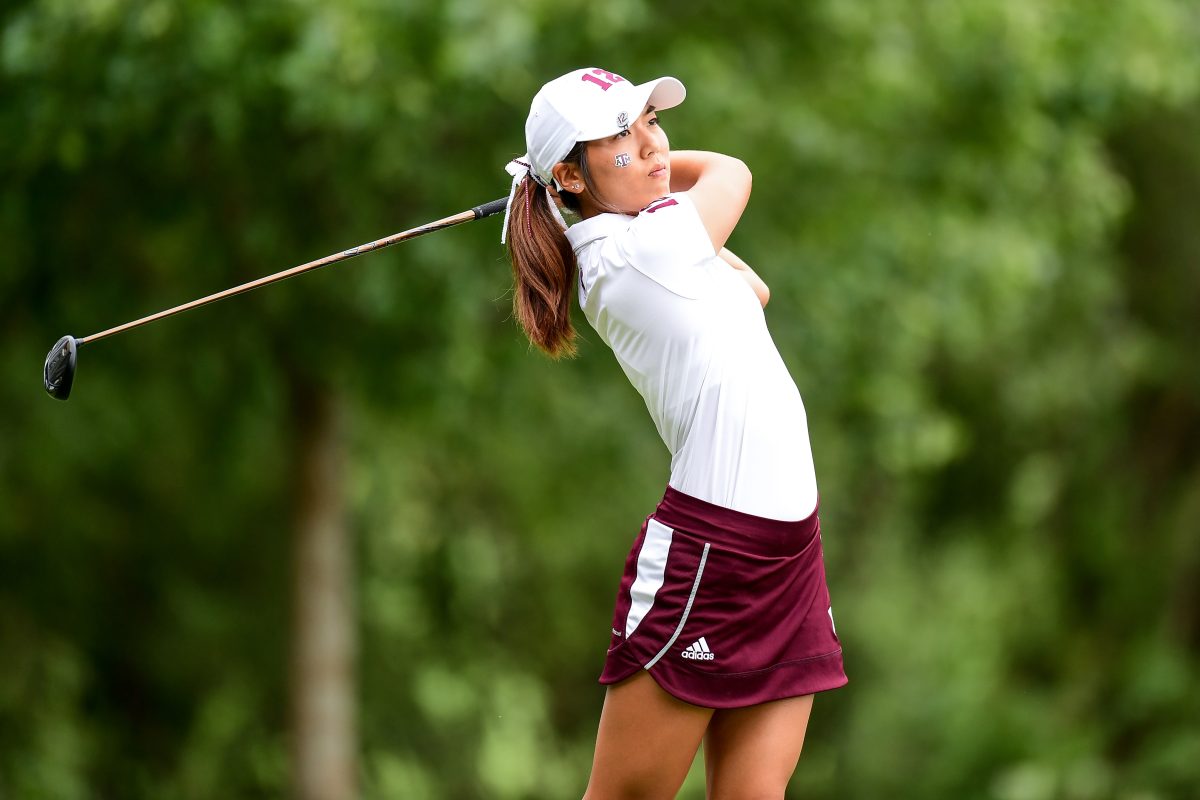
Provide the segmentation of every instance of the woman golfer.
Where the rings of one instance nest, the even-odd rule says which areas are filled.
[[[752,175],[740,160],[711,152],[671,152],[656,113],[682,103],[686,89],[674,77],[636,84],[605,70],[587,67],[546,83],[533,99],[526,126],[527,154],[507,165],[514,184],[504,226],[515,273],[515,314],[531,341],[552,356],[573,352],[572,295],[642,397],[672,457],[669,483],[662,501],[645,522],[630,552],[617,597],[611,642],[600,681],[607,687],[586,799],[674,797],[703,741],[709,798],[782,798],[800,754],[814,693],[846,684],[823,568],[814,471],[803,402],[765,326],[766,286],[746,264],[724,248],[748,201]],[[582,219],[568,229],[557,208],[555,198]]]

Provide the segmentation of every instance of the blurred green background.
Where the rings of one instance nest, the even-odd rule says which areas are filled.
[[[508,190],[504,162],[522,152],[527,103],[542,82],[576,67],[597,64],[639,81],[670,73],[688,84],[688,102],[662,116],[674,147],[729,151],[754,169],[756,192],[731,244],[772,286],[768,324],[806,399],[818,472],[829,577],[851,685],[819,698],[789,798],[1144,799],[1200,797],[1200,32],[1195,0],[886,0],[511,2],[15,0],[0,18],[0,798],[571,798],[583,793],[603,691],[597,684],[617,581],[628,545],[664,488],[669,461],[640,400],[583,318],[581,358],[556,364],[530,350],[510,316],[510,275],[495,219],[463,226],[83,348],[70,403],[49,400],[37,379],[44,353],[61,334],[81,335],[491,200]],[[695,770],[680,797],[704,796]]]

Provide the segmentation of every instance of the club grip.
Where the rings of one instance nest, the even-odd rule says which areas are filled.
[[[509,197],[505,196],[481,205],[471,208],[476,220],[504,212]]]

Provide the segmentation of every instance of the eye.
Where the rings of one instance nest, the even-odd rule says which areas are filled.
[[[647,122],[647,124],[652,125],[659,125],[659,120],[657,116],[652,116]]]
[[[623,138],[629,135],[630,133],[629,129],[625,129],[617,134],[612,138],[617,139]]]

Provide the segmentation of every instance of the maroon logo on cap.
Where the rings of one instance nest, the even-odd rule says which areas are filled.
[[[598,86],[603,90],[606,91],[618,82],[625,82],[624,78],[614,73],[600,69],[593,69],[589,72],[581,76],[581,80],[586,81]]]

